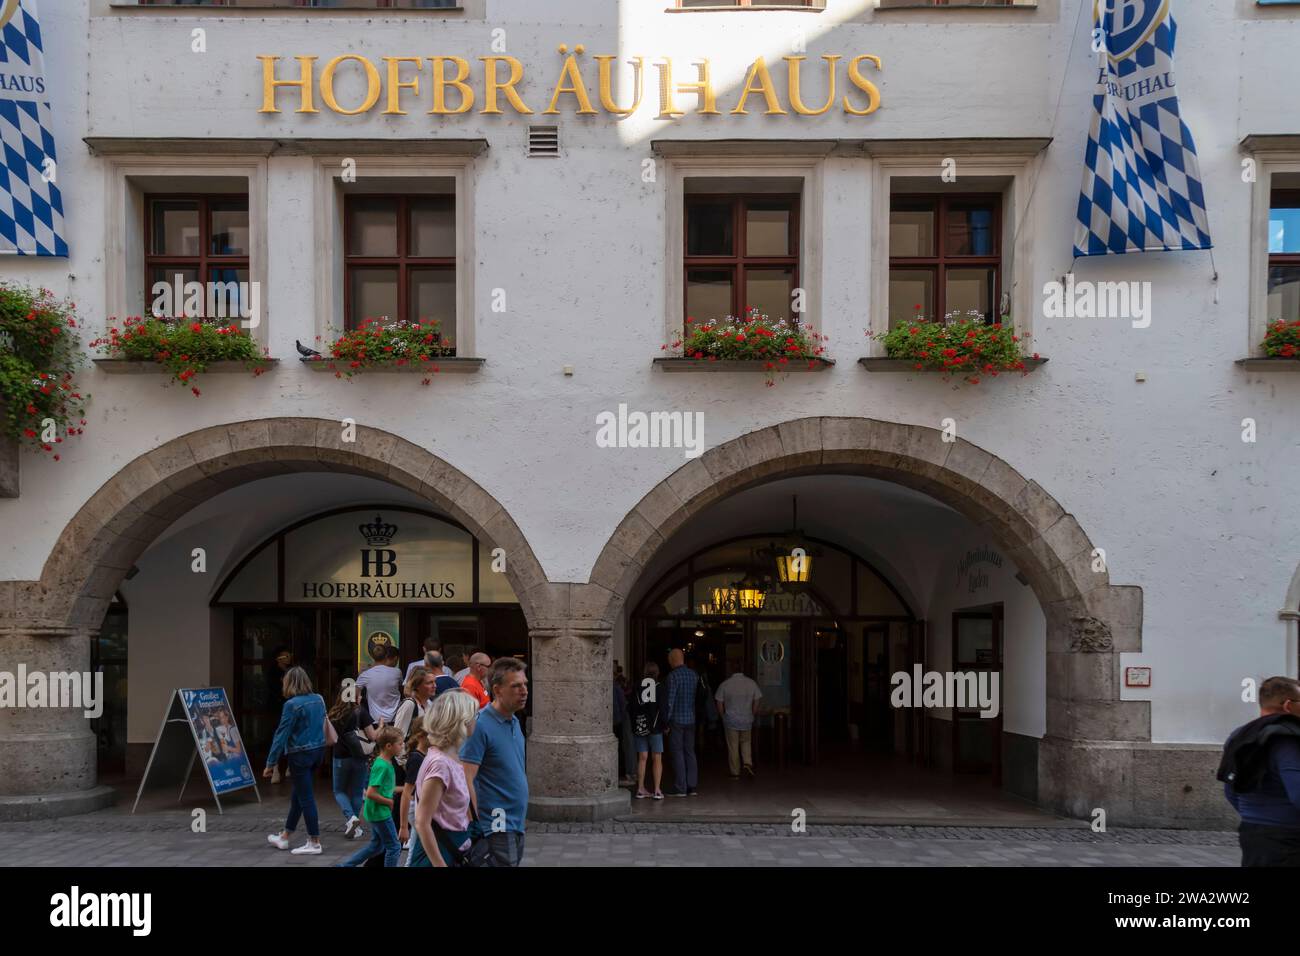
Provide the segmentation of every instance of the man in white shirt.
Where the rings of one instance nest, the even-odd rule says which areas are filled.
[[[368,708],[373,719],[378,722],[391,723],[401,699],[403,676],[401,669],[395,666],[401,656],[395,647],[384,645],[374,649],[374,664],[359,675],[356,684],[357,688],[366,688]]]
[[[752,731],[754,720],[762,701],[762,692],[757,683],[748,677],[737,667],[717,689],[715,699],[718,712],[722,716],[727,744],[730,776],[734,779],[739,777],[742,769],[752,777],[754,773],[752,762]]]

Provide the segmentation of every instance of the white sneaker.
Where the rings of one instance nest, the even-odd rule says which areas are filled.
[[[360,823],[359,819],[356,815],[352,815],[347,822],[345,828],[345,835],[349,838],[353,838],[356,830]]]
[[[355,840],[359,840],[363,838],[365,834],[363,828],[358,825],[351,835],[350,839]]]
[[[273,774],[271,780],[271,784],[279,784],[281,781],[281,776],[278,768],[273,770]]]
[[[317,855],[322,853],[322,846],[318,843],[307,842],[301,846],[293,849],[290,854],[297,855]]]
[[[281,850],[285,850],[289,848],[289,841],[281,837],[277,834],[271,834],[267,836],[267,841],[276,848]]]

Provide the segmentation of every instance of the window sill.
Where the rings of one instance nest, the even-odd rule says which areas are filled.
[[[1236,360],[1234,364],[1246,370],[1253,371],[1300,372],[1300,358],[1264,357],[1250,357]]]
[[[808,360],[791,361],[787,365],[768,368],[771,363],[766,360],[712,360],[674,357],[661,357],[653,360],[653,365],[666,372],[751,372],[784,374],[788,372],[817,372],[824,371],[835,364],[834,360],[819,358]]]
[[[961,10],[999,10],[1004,11],[1027,10],[1034,11],[1038,9],[1038,3],[1019,3],[1007,5],[999,4],[989,4],[974,2],[958,2],[950,3],[940,6],[933,3],[919,2],[901,4],[893,4],[889,6],[877,6],[873,12],[878,14],[901,10],[912,11],[919,10],[938,11]]]
[[[440,358],[430,363],[439,373],[470,374],[479,372],[487,361],[483,358],[453,357]],[[397,365],[393,364],[384,364],[353,370],[355,375],[378,373],[430,374],[434,368],[420,364]],[[332,364],[347,365],[342,362],[337,363],[327,358],[301,358],[302,364],[311,371],[333,374],[339,368],[331,368]]]
[[[680,7],[670,7],[665,10],[666,13],[680,14],[703,13],[736,12],[746,11],[751,12],[768,12],[772,11],[810,13],[825,13],[825,6],[811,6],[796,4],[787,5],[770,5],[745,7],[724,5],[684,8]]]
[[[870,372],[926,374],[942,374],[945,370],[930,368],[917,370],[914,360],[883,357],[862,357],[857,363]],[[1049,361],[1046,357],[1023,359],[1028,373],[1041,367]],[[999,370],[999,376],[1011,374],[1009,371]],[[958,374],[963,370],[949,370],[949,374]],[[973,370],[977,374],[982,374],[977,370]],[[972,370],[965,370],[969,374]]]
[[[171,374],[171,370],[158,362],[110,358],[95,358],[92,363],[101,370],[110,374]],[[275,358],[265,358],[247,363],[241,361],[221,361],[213,362],[205,366],[203,374],[251,374],[259,368],[264,372],[276,368],[280,360]]]

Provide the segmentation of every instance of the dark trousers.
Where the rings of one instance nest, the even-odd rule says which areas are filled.
[[[1239,839],[1242,852],[1242,867],[1300,867],[1300,828],[1267,826],[1242,822],[1239,827]]]
[[[300,817],[305,817],[308,835],[312,837],[319,837],[320,833],[317,808],[314,796],[313,784],[314,772],[323,759],[326,749],[322,747],[314,750],[291,753],[287,757],[291,778],[292,791],[289,810],[284,828],[286,832],[293,833],[296,829]]]
[[[698,768],[695,750],[695,736],[696,726],[692,724],[683,724],[673,721],[670,725],[670,730],[665,741],[671,757],[674,775],[674,786],[678,792],[696,789],[698,785]]]

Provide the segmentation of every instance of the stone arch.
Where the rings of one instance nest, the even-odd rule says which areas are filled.
[[[478,535],[507,551],[506,572],[529,622],[544,615],[537,605],[545,575],[521,531],[496,499],[468,476],[424,448],[378,428],[356,425],[355,442],[344,443],[338,421],[303,418],[271,418],[214,426],[181,436],[136,458],[107,481],[71,519],[43,567],[41,578],[22,599],[53,624],[77,627],[97,627],[122,576],[163,530],[197,503],[230,488],[279,473],[332,471],[371,476],[415,492]]]
[[[507,551],[506,571],[528,624],[556,617],[548,606],[554,594],[526,538],[501,504],[477,482],[426,449],[380,429],[357,424],[354,442],[343,443],[341,425],[335,420],[284,417],[253,420],[213,426],[178,437],[136,458],[104,483],[67,524],[46,561],[38,581],[0,582],[0,670],[14,670],[21,661],[31,670],[81,672],[87,670],[90,634],[98,628],[120,581],[143,552],[178,517],[219,492],[271,475],[308,471],[334,471],[376,477],[415,492],[478,536]],[[84,812],[112,801],[113,791],[96,785],[96,742],[80,710],[46,710],[0,712],[0,818],[24,818]],[[29,745],[34,736],[42,739],[39,768]]]
[[[965,440],[946,442],[937,428],[862,418],[809,417],[754,431],[713,448],[661,481],[624,518],[599,555],[587,584],[574,587],[574,614],[612,627],[650,559],[683,524],[723,497],[774,479],[821,473],[855,474],[891,481],[927,493],[985,527],[1027,577],[1047,616],[1047,736],[1040,751],[1039,788],[1041,802],[1076,816],[1087,816],[1105,794],[1120,818],[1131,818],[1138,808],[1134,747],[1151,741],[1150,703],[1120,700],[1120,653],[1141,650],[1142,589],[1111,585],[1106,570],[1094,571],[1094,545],[1075,519],[1041,487],[997,456]]]

